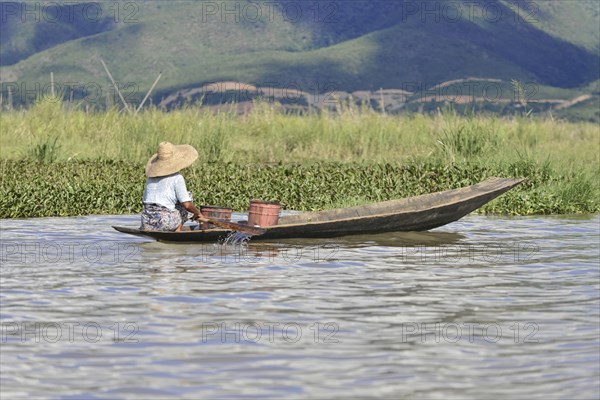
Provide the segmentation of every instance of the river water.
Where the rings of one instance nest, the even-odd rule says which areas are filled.
[[[600,394],[600,281],[599,216],[514,218],[473,216],[427,233],[397,233],[324,240],[290,240],[234,246],[159,243],[113,231],[111,225],[136,226],[138,216],[94,216],[1,221],[1,398],[165,398],[256,397],[275,398],[411,396],[430,398],[598,398]]]

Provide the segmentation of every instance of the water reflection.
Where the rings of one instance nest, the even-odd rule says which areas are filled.
[[[434,231],[430,232],[392,232],[369,235],[356,235],[337,238],[317,239],[286,239],[278,240],[277,243],[293,245],[308,245],[317,243],[320,244],[335,244],[346,247],[365,246],[387,246],[391,247],[414,246],[419,246],[428,245],[433,246],[457,243],[461,240],[466,238],[466,236],[455,232],[441,232]]]

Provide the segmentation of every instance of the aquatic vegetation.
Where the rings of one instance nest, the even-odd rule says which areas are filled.
[[[526,182],[482,208],[481,212],[514,214],[595,213],[600,211],[600,190],[594,177],[581,172],[559,173],[547,165],[529,161],[519,161],[508,165],[472,163],[454,163],[416,161],[408,164],[322,163],[267,165],[262,164],[200,163],[183,171],[189,187],[199,204],[225,205],[241,211],[246,211],[250,199],[279,200],[285,209],[316,210],[406,197],[470,185],[492,176],[515,177],[528,177]],[[1,180],[0,217],[5,218],[105,214],[137,213],[141,211],[141,197],[144,185],[144,164],[120,161],[76,161],[55,163],[50,166],[28,160],[2,160],[0,164]]]
[[[442,158],[445,162],[476,161],[504,163],[513,162],[525,157],[541,162],[547,159],[555,164],[599,165],[600,133],[596,124],[570,123],[553,119],[526,117],[502,118],[480,114],[463,115],[451,109],[444,109],[433,115],[416,114],[400,116],[380,113],[367,106],[341,106],[335,111],[317,111],[301,115],[288,113],[272,104],[256,102],[248,114],[240,115],[232,108],[232,112],[214,112],[207,108],[192,107],[166,112],[151,107],[135,116],[112,109],[105,112],[88,112],[76,108],[71,109],[45,98],[30,109],[8,112],[0,110],[0,159],[22,159],[30,149],[40,145],[50,150],[53,139],[61,147],[53,151],[52,161],[104,159],[145,162],[161,141],[166,140],[176,143],[188,143],[198,148],[201,162],[265,163],[300,163],[325,161],[348,162],[409,163],[415,158]]]
[[[316,112],[303,115],[287,113],[273,105],[257,102],[252,111],[244,115],[189,107],[167,113],[153,107],[135,116],[113,110],[97,113],[65,108],[61,104],[44,99],[31,109],[0,113],[0,169],[2,173],[0,205],[0,217],[19,217],[132,213],[141,211],[140,200],[144,183],[144,164],[161,140],[193,144],[200,153],[199,161],[185,172],[188,185],[200,204],[223,205],[245,211],[250,199],[279,200],[286,209],[315,210],[374,202],[466,186],[492,176],[529,178],[526,183],[482,208],[482,212],[517,214],[586,213],[599,212],[600,132],[596,125],[527,117],[507,118],[472,114],[461,115],[449,108],[430,116],[421,115],[399,116],[379,113],[368,107],[344,106],[333,112]]]

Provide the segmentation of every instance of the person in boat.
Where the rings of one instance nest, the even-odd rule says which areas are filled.
[[[204,217],[194,205],[192,195],[187,189],[184,177],[180,174],[181,170],[193,164],[198,157],[197,151],[191,145],[174,145],[169,142],[161,142],[158,147],[158,151],[149,160],[144,171],[147,177],[142,200],[144,206],[141,216],[141,230],[148,231],[180,231],[184,223],[191,218]]]

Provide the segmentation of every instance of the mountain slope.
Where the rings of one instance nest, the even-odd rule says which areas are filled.
[[[126,21],[124,9],[130,2],[98,4],[93,7],[105,7],[104,17],[94,21],[76,19],[54,23],[23,23],[11,15],[2,26],[1,53],[4,64],[0,73],[1,81],[44,85],[53,71],[56,82],[78,82],[82,93],[85,84],[96,83],[106,90],[109,84],[98,58],[104,59],[121,85],[129,84],[128,100],[140,99],[160,70],[164,75],[155,91],[155,101],[176,90],[216,81],[239,81],[264,86],[296,87],[309,92],[375,90],[379,88],[430,87],[441,82],[473,76],[533,82],[559,88],[582,87],[598,79],[599,53],[598,3],[593,1],[526,2],[518,0],[484,2],[487,8],[475,7],[471,1],[450,2],[462,15],[458,19],[445,2],[435,1],[317,1],[306,3],[279,1],[276,10],[288,10],[267,16],[263,4],[244,1],[229,2],[233,11],[238,4],[240,12],[224,15],[206,7],[216,2],[153,1],[137,2],[133,17]],[[258,4],[263,14],[261,18],[253,18],[251,4]],[[303,4],[300,17],[292,18],[292,5]],[[119,4],[121,14],[115,19],[114,4]]]

